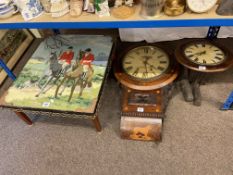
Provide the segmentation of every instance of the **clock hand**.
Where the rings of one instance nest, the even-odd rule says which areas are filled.
[[[153,66],[151,64],[150,69],[150,70],[155,76],[156,74],[153,69],[153,67],[156,68]]]
[[[148,63],[146,64],[150,66],[150,68],[158,69],[153,65]]]
[[[202,54],[206,54],[206,51],[202,51],[202,52],[195,53],[191,55],[189,55],[187,56],[193,57],[194,55],[199,56],[204,55]]]
[[[206,54],[206,51],[203,51],[196,54],[200,55]]]
[[[138,73],[140,68],[137,68],[133,73],[132,75],[135,76],[137,76]]]
[[[143,56],[141,57],[145,59],[145,61],[147,61],[153,57],[149,56]]]
[[[204,52],[200,53],[201,55],[206,54],[206,51],[202,51]]]

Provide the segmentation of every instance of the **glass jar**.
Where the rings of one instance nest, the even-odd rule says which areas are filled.
[[[165,0],[141,0],[141,8],[140,15],[144,18],[151,18],[158,17],[160,16],[164,6],[165,2]]]

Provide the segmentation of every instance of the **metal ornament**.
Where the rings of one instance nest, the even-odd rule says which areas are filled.
[[[166,0],[164,8],[164,13],[169,16],[176,16],[180,15],[184,13],[186,8],[186,1],[184,0]]]

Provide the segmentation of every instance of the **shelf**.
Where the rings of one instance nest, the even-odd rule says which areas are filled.
[[[62,17],[57,18],[53,18],[48,14],[44,14],[37,18],[28,22],[24,21],[20,14],[15,15],[8,19],[0,20],[0,29],[26,28],[35,28],[39,29],[44,28],[89,28],[142,28],[165,27],[190,27],[195,26],[193,27],[204,26],[233,26],[233,16],[220,16],[215,13],[216,7],[208,13],[202,14],[195,14],[190,12],[186,12],[186,13],[177,17],[171,17],[164,15],[158,18],[150,19],[144,19],[138,15],[140,10],[140,6],[136,6],[136,13],[128,19],[124,20],[119,19],[112,17],[114,16],[108,17],[99,17],[93,14],[84,13],[79,17],[75,17],[77,18],[72,17],[68,14]]]

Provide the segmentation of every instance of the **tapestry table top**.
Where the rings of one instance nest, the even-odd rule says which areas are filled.
[[[7,107],[46,110],[65,111],[69,112],[94,113],[97,105],[108,65],[112,47],[112,38],[108,36],[96,35],[57,35],[46,38],[38,47],[28,61],[14,83],[5,93],[0,100],[0,105]]]

